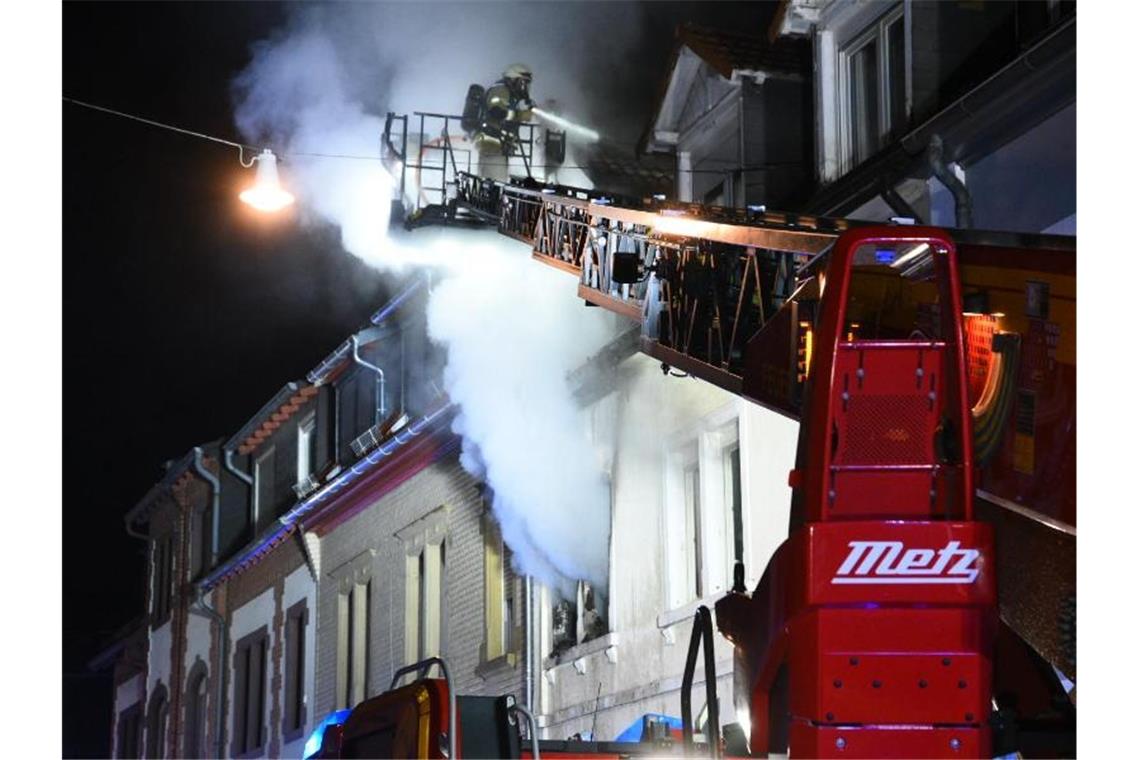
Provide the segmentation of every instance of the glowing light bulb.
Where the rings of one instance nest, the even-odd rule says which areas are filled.
[[[294,203],[294,196],[283,189],[280,185],[277,169],[277,160],[275,155],[270,149],[266,149],[254,159],[257,163],[257,171],[255,181],[253,185],[240,193],[239,199],[261,211],[270,212],[275,212]]]

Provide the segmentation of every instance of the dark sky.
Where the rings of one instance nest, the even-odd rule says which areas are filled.
[[[85,673],[85,664],[122,625],[142,612],[144,545],[124,533],[122,517],[161,475],[163,461],[179,457],[196,443],[229,436],[285,382],[302,376],[386,299],[383,279],[340,249],[335,230],[299,226],[295,215],[261,219],[236,201],[236,192],[250,175],[239,166],[235,149],[80,108],[63,104],[64,544],[63,590],[64,756],[106,754],[111,684]],[[63,95],[229,139],[236,139],[229,83],[249,60],[251,44],[281,25],[290,9],[275,3],[67,3],[63,7]],[[681,20],[760,31],[770,9],[751,3],[653,3],[645,6],[645,39],[630,62],[645,83],[642,96],[623,103],[638,124],[645,124],[672,45],[673,27]]]

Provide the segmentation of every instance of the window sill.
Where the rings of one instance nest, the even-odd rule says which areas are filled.
[[[612,632],[572,647],[556,656],[543,658],[543,667],[547,669],[573,662],[589,655],[599,653],[617,645],[619,641],[618,633]]]
[[[505,654],[489,661],[482,661],[475,669],[475,675],[484,680],[509,670],[513,670],[517,668],[518,656],[516,652],[509,652]]]
[[[680,607],[662,613],[657,616],[657,628],[664,629],[683,622],[691,621],[695,614],[698,607],[703,605],[708,607],[715,617],[715,603],[725,596],[727,592],[719,592],[694,600]]]

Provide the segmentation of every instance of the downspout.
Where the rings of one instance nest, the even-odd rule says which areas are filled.
[[[196,603],[188,608],[190,612],[207,618],[217,625],[219,633],[219,660],[216,666],[218,688],[215,700],[215,722],[217,743],[215,757],[225,757],[225,716],[224,701],[227,690],[227,680],[228,670],[226,666],[228,659],[229,629],[224,617],[217,610],[206,603],[203,594],[201,586],[198,586]]]
[[[210,564],[212,568],[217,563],[220,540],[220,480],[204,467],[202,457],[203,453],[201,447],[197,445],[194,449],[194,458],[193,463],[196,473],[207,482],[212,491],[211,507],[212,511],[212,539]]]
[[[533,662],[534,658],[533,623],[533,591],[531,575],[526,575],[525,580],[526,610],[525,625],[525,633],[526,647],[524,677],[525,681],[524,698],[527,710],[533,715],[534,711]]]
[[[220,643],[219,648],[219,660],[217,664],[218,682],[218,692],[216,698],[216,719],[217,757],[225,757],[225,721],[224,701],[226,690],[228,651],[228,630],[224,617],[215,609],[206,604],[199,585],[195,604],[189,607],[190,612],[209,618],[218,626]],[[201,447],[194,447],[194,470],[210,485],[212,492],[213,523],[212,565],[216,563],[219,543],[220,516],[219,512],[220,494],[220,481],[203,466]]]
[[[955,205],[955,225],[961,229],[968,229],[972,227],[972,201],[968,190],[965,185],[945,162],[943,157],[944,145],[940,136],[936,134],[931,136],[927,149],[927,159],[935,177],[939,180],[954,197]]]
[[[377,417],[374,423],[380,423],[385,419],[386,415],[385,375],[381,368],[363,359],[359,353],[359,343],[358,336],[354,334],[350,339],[352,346],[352,356],[353,360],[356,364],[372,371],[378,376],[377,397]]]

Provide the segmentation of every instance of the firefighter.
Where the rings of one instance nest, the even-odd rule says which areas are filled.
[[[532,70],[524,64],[513,64],[504,71],[502,78],[485,90],[481,86],[472,84],[469,89],[463,115],[462,125],[471,136],[478,150],[483,153],[501,152],[505,155],[511,155],[518,138],[518,123],[530,120],[534,105],[528,90],[533,79]]]

